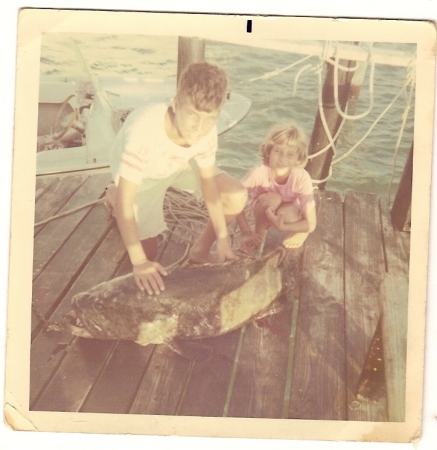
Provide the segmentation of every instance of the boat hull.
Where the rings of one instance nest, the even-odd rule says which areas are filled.
[[[102,95],[96,96],[94,86],[84,77],[41,76],[38,117],[38,139],[37,164],[37,175],[61,173],[109,168],[109,147],[117,129],[130,111],[136,108],[156,103],[170,103],[175,93],[175,81],[171,79],[163,80],[154,80],[131,77],[102,77],[99,81]],[[238,93],[230,92],[217,122],[218,133],[222,134],[236,125],[247,115],[252,101]],[[72,139],[68,141],[65,134],[61,139],[53,141],[56,125],[68,123],[75,111],[82,111],[81,115],[85,116],[88,123],[92,123],[82,135],[71,130]],[[92,141],[100,143],[100,148],[90,145]],[[96,97],[100,97],[100,106],[95,105]],[[44,145],[46,140],[49,145]],[[111,124],[111,120],[117,122]],[[88,100],[88,105],[84,106]]]

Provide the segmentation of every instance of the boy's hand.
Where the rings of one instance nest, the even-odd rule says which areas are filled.
[[[219,258],[219,262],[223,262],[227,260],[233,260],[237,259],[230,245],[228,237],[223,237],[225,238],[218,238],[216,243],[217,247],[217,251]]]
[[[135,281],[140,290],[146,290],[150,296],[154,293],[157,295],[165,289],[163,281],[161,275],[167,276],[167,272],[163,266],[156,262],[151,261],[147,261],[143,263],[133,266],[133,273]]]

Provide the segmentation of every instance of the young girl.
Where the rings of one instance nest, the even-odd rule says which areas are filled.
[[[245,252],[249,252],[259,246],[267,229],[272,226],[281,231],[290,232],[282,244],[287,248],[296,248],[301,246],[309,234],[316,228],[316,213],[311,179],[307,171],[303,168],[306,164],[308,159],[308,140],[304,132],[298,125],[277,125],[269,133],[261,148],[262,164],[249,171],[243,181],[243,185],[247,188],[251,198],[251,210],[255,220],[255,231],[250,230],[244,211],[237,218],[243,237],[239,248]]]

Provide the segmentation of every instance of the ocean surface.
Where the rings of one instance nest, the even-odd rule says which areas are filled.
[[[239,124],[219,137],[218,166],[241,180],[248,169],[260,162],[259,149],[269,129],[277,122],[298,121],[311,137],[318,106],[319,79],[314,71],[305,71],[299,77],[295,88],[295,77],[305,64],[317,65],[320,61],[315,56],[274,76],[253,80],[271,72],[280,70],[302,59],[302,55],[211,41],[207,41],[205,59],[225,69],[228,73],[230,89],[251,99],[252,105],[249,114]],[[70,37],[77,41],[84,56],[95,74],[99,76],[127,75],[151,78],[176,78],[177,64],[177,37],[116,35],[66,34],[44,34],[41,49],[41,74],[74,75],[83,73],[83,69],[70,43]],[[327,184],[328,189],[338,190],[351,189],[364,192],[387,193],[393,170],[394,154],[407,102],[407,93],[403,93],[374,127],[366,139],[347,157],[333,167],[332,175]],[[378,117],[400,91],[407,73],[406,68],[386,65],[376,65],[373,80],[373,105],[369,113],[361,119],[345,122],[337,143],[337,156],[344,154],[368,131]],[[391,191],[393,199],[413,138],[414,108],[414,93],[398,153],[395,176]],[[357,115],[367,111],[371,102],[369,87],[369,68],[367,68],[359,99],[349,104],[349,114]],[[372,47],[404,52],[412,56],[416,50],[414,44],[374,43]]]

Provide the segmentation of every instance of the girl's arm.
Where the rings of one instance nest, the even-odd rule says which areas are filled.
[[[272,210],[269,213],[273,214],[273,217],[269,220],[276,219],[280,229],[286,231],[290,231],[293,233],[283,240],[283,245],[287,248],[296,248],[301,247],[307,238],[310,233],[315,230],[316,224],[316,213],[315,206],[304,213],[304,218],[293,223],[283,224],[284,219],[283,216],[275,216]]]
[[[293,222],[286,222],[285,216],[281,214],[276,215],[271,207],[267,208],[265,213],[268,218],[277,229],[281,231],[298,232],[310,233],[315,230],[316,224],[316,215],[315,208],[311,208],[311,209],[303,213],[304,217],[300,220]]]

